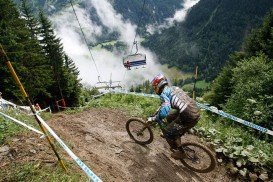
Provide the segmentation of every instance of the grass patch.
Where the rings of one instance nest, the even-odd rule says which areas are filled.
[[[74,163],[70,164],[66,164],[67,169],[68,167],[69,172],[65,173],[62,168],[58,165],[50,165],[42,164],[38,162],[32,162],[28,163],[12,163],[6,166],[1,168],[0,177],[0,181],[29,181],[36,182],[45,181],[51,182],[68,181],[74,182],[83,181],[88,181],[87,177],[81,172],[78,172],[79,168]],[[7,143],[11,137],[23,133],[30,132],[27,128],[17,124],[10,120],[1,116],[0,119],[0,146]],[[28,115],[15,110],[9,110],[4,113],[35,128],[39,130],[40,129],[33,115]],[[41,117],[46,120],[52,117],[52,114],[48,113],[41,113]]]
[[[0,118],[0,146],[4,144],[6,140],[7,139],[11,137],[16,135],[17,134],[25,131],[27,130],[22,127],[10,121],[8,121],[4,119],[1,116]]]
[[[175,67],[168,68],[168,66],[169,65],[165,64],[161,66],[160,65],[160,69],[165,73],[166,73],[167,76],[168,74],[169,79],[182,79],[184,80],[188,78],[191,78],[195,75],[192,73],[186,73],[180,72],[182,71]]]
[[[210,84],[211,83],[208,83],[203,80],[199,81],[197,81],[195,87],[196,85],[196,89],[201,89],[203,90],[207,88]],[[190,84],[185,84],[182,88],[187,91],[192,91],[194,86],[194,83],[188,83]]]
[[[23,164],[10,164],[7,168],[1,169],[0,178],[1,181],[12,181],[41,182],[39,181],[48,182],[68,182],[66,181],[73,182],[84,181],[88,181],[87,177],[84,174],[76,172],[77,171],[76,166],[72,165],[66,166],[70,169],[67,174],[59,165],[51,165],[49,166],[45,165],[41,166],[41,164],[37,162],[31,162],[33,163]]]
[[[0,145],[4,144],[6,140],[7,139],[20,133],[27,132],[30,130],[14,122],[9,119],[4,117],[5,116],[0,115]],[[18,120],[22,122],[39,130],[40,130],[40,128],[38,124],[33,115],[28,115],[24,113],[20,113],[20,111],[16,110],[7,110],[5,113],[5,114]],[[46,113],[41,113],[41,117],[45,119],[45,120],[51,118],[52,116],[52,114],[48,113],[44,112]]]
[[[193,90],[194,84],[192,83],[188,84],[186,84],[181,88],[185,91],[188,92],[192,92]]]
[[[200,80],[202,81],[197,81],[196,84],[196,88],[201,89],[205,89],[211,84],[209,83],[204,81],[206,80]]]
[[[160,66],[160,69],[165,73],[166,73],[167,76],[168,74],[169,79],[182,79],[184,80],[188,78],[191,78],[195,75],[192,73],[182,73],[181,70],[180,71],[177,67],[173,67],[169,68],[167,64],[163,64],[165,65]]]
[[[160,104],[160,100],[155,98],[150,98],[146,97],[122,94],[107,94],[102,97],[91,102],[90,101],[89,107],[94,107],[111,108],[115,108],[124,110],[128,111],[131,115],[136,116],[148,117],[149,116],[153,114],[159,106]]]

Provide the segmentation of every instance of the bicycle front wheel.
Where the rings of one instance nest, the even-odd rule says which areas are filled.
[[[212,152],[206,147],[203,145],[198,143],[192,142],[186,142],[188,143],[183,143],[182,146],[185,152],[187,157],[182,159],[181,160],[181,161],[185,166],[193,171],[200,173],[206,173],[212,171],[216,166],[216,159]]]
[[[137,118],[130,118],[126,123],[126,129],[131,139],[132,139],[137,143],[143,145],[149,144],[153,141],[153,137],[154,139],[153,133],[149,125],[142,120],[143,119]]]

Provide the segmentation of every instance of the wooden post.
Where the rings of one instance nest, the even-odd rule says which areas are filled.
[[[193,98],[195,101],[196,97],[195,89],[196,87],[197,78],[198,74],[197,76],[198,72],[198,66],[196,66],[195,71],[195,77],[193,91]]]
[[[23,96],[27,102],[31,110],[34,115],[34,116],[42,131],[45,135],[46,138],[54,152],[57,157],[59,162],[65,171],[67,172],[67,170],[63,162],[51,140],[51,139],[45,129],[41,123],[39,119],[36,115],[36,111],[33,104],[32,103],[28,95],[23,86],[16,73],[12,66],[12,65],[7,56],[1,44],[0,43],[0,48],[1,48],[0,52],[0,56],[4,58],[5,63],[6,63],[9,70],[12,75],[12,76],[20,89],[21,92]]]

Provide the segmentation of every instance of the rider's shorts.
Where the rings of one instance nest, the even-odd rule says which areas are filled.
[[[187,107],[180,115],[178,111],[174,112],[171,112],[167,118],[167,121],[170,122],[165,129],[164,134],[165,138],[171,140],[173,140],[179,137],[180,137],[191,128],[195,126],[197,123],[200,117],[200,115],[199,110],[195,104],[196,103],[190,103]]]

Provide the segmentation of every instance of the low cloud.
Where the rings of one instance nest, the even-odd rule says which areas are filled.
[[[169,28],[173,26],[175,22],[180,22],[185,21],[187,14],[191,7],[192,7],[200,1],[201,0],[184,0],[182,4],[183,8],[179,10],[176,11],[173,17],[169,18],[166,18],[164,23],[160,25],[148,25],[147,27],[147,31],[152,34],[153,34],[157,31],[161,32],[164,28],[165,29]]]
[[[147,63],[146,68],[133,69],[128,71],[123,67],[122,60],[123,55],[117,54],[115,51],[111,52],[104,49],[93,49],[91,50],[95,63],[93,61],[81,33],[75,16],[71,7],[51,17],[53,23],[58,37],[60,37],[64,46],[64,50],[74,61],[80,72],[80,77],[83,83],[94,85],[98,82],[98,74],[101,81],[109,81],[111,73],[113,81],[122,81],[122,85],[129,87],[132,85],[143,83],[147,79],[151,80],[153,76],[160,72],[159,65],[156,61],[157,59],[155,55],[149,50],[145,49],[139,45],[139,53],[144,53],[147,57]],[[104,26],[108,27],[111,32],[118,31],[120,34],[119,40],[124,42],[130,47],[132,46],[134,37],[135,36],[136,26],[130,22],[123,19],[122,15],[118,14],[107,0],[94,0],[86,1],[87,8],[83,9],[78,6],[75,6],[75,10],[87,39],[88,39],[88,42],[96,42],[96,36],[102,34],[102,27],[93,21],[89,14],[88,9],[95,8],[98,17]],[[95,64],[97,65],[99,74],[97,72]],[[137,37],[137,41],[141,38]]]

